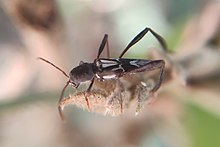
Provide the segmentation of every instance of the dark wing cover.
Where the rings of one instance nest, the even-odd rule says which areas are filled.
[[[150,63],[152,60],[134,59],[121,58],[113,59],[109,59],[101,58],[100,57],[99,62],[101,66],[100,70],[103,74],[106,73],[114,73],[119,77],[127,73],[138,72],[138,69],[140,69]]]
[[[134,72],[138,69],[140,69],[150,63],[152,60],[135,59],[132,59],[120,58],[119,60],[123,69],[124,69],[124,72],[130,72],[134,71]]]

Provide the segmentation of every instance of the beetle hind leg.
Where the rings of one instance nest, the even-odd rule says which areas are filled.
[[[153,93],[157,91],[160,87],[163,80],[164,75],[165,61],[163,60],[152,60],[152,61],[148,63],[142,67],[135,70],[132,72],[145,72],[154,70],[159,69],[160,69],[159,79],[156,83],[152,90],[151,89],[151,93]]]
[[[156,67],[160,69],[159,79],[152,90],[150,91],[154,93],[155,92],[159,89],[162,83],[164,75],[165,61],[163,60],[158,60],[160,61],[156,64],[157,66]]]

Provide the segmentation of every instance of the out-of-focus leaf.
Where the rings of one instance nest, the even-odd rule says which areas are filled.
[[[193,147],[219,147],[220,145],[220,138],[219,140],[220,132],[220,119],[216,114],[216,116],[210,112],[209,112],[198,106],[193,104],[187,104],[186,109],[187,110],[186,117],[185,116],[186,121],[185,121],[187,129],[189,133],[190,138],[192,142]]]

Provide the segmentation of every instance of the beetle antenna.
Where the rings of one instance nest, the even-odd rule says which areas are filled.
[[[54,64],[47,60],[41,57],[36,58],[39,60],[41,60],[51,65],[60,71],[68,78],[69,78],[68,74],[60,68]]]

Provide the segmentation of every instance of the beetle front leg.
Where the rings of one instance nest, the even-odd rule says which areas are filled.
[[[156,92],[160,87],[163,80],[164,75],[165,61],[163,60],[161,60],[156,63],[155,64],[156,67],[154,68],[159,68],[160,70],[159,80],[158,81],[155,86],[152,90],[152,92]]]
[[[85,94],[83,95],[85,95],[85,99],[87,104],[87,108],[89,112],[91,111],[90,104],[88,99],[87,92],[90,92],[92,87],[94,83],[95,78],[93,77],[89,86]]]
[[[87,90],[87,92],[90,92],[92,87],[94,83],[95,78],[93,77],[89,86]]]

